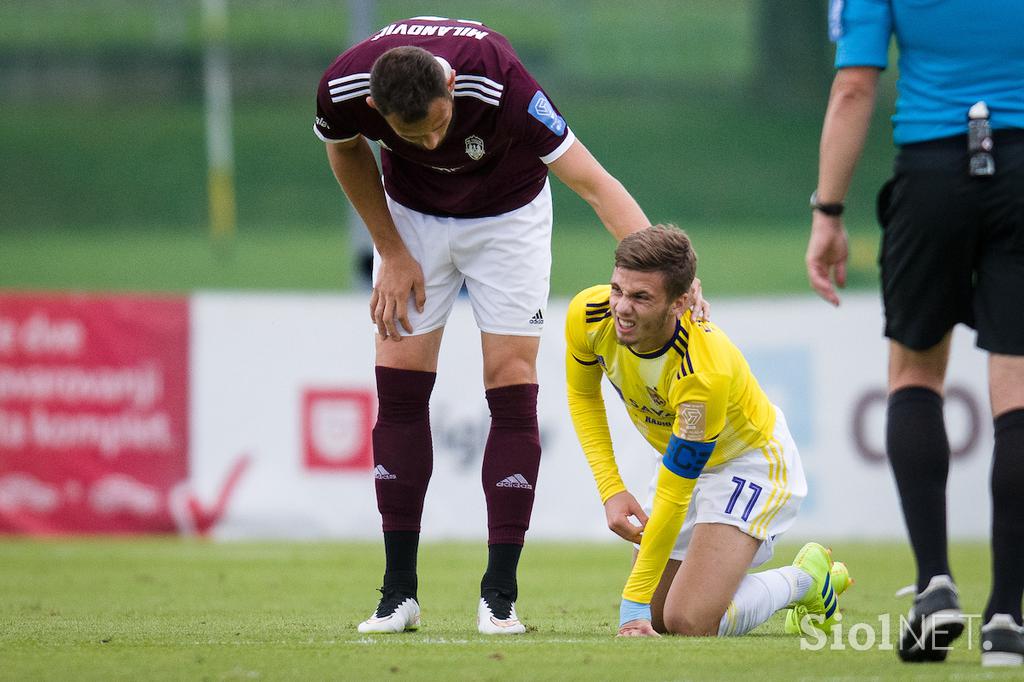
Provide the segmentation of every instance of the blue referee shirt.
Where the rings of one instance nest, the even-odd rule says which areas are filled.
[[[899,51],[896,113],[893,117],[895,144],[900,145],[966,133],[967,111],[977,101],[984,100],[990,109],[992,128],[1024,128],[1024,0],[831,0],[829,19],[830,38],[837,43],[835,66],[839,68],[857,66],[887,67],[890,36],[895,35]]]

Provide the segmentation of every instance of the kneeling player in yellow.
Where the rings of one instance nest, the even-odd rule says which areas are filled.
[[[691,320],[689,290],[696,274],[696,258],[687,235],[676,227],[658,225],[625,237],[617,247],[611,283],[583,290],[570,304],[566,328],[568,404],[577,435],[595,477],[610,529],[640,546],[623,594],[619,635],[640,636],[664,632],[695,636],[744,634],[765,621],[780,608],[794,607],[796,619],[829,631],[839,616],[837,596],[847,586],[848,574],[820,544],[808,543],[791,566],[747,575],[748,569],[771,558],[775,538],[791,526],[807,488],[798,453],[781,411],[768,400],[739,350],[714,323]],[[600,384],[605,375],[619,394],[635,427],[662,456],[646,511],[624,485],[616,465]]]

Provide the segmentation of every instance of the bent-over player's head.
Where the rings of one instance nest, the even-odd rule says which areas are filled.
[[[697,257],[686,233],[675,225],[667,224],[658,224],[631,234],[624,238],[619,244],[615,252],[615,267],[633,271],[663,274],[666,291],[669,299],[675,299],[689,291],[696,274]]]
[[[370,94],[372,105],[384,117],[397,116],[403,123],[416,123],[427,117],[430,112],[431,104],[438,99],[450,100],[449,77],[441,63],[428,51],[412,46],[395,47],[382,54],[373,64],[370,75]]]

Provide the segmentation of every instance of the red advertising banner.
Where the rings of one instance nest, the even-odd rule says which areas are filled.
[[[189,311],[187,298],[131,296],[92,296],[0,294],[0,532],[34,534],[176,532],[171,505],[188,478],[188,379]]]
[[[304,465],[309,470],[342,471],[370,471],[373,467],[372,433],[375,417],[376,397],[374,391],[366,389],[306,389],[303,394],[302,409],[302,430]]]

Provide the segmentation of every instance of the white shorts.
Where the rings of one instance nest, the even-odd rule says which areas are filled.
[[[705,523],[720,523],[734,526],[752,537],[763,540],[751,564],[757,567],[773,556],[775,538],[791,527],[808,490],[798,451],[789,431],[782,411],[776,407],[776,422],[771,442],[763,448],[751,449],[718,466],[705,469],[698,478],[688,511],[670,558],[681,561],[685,556],[695,525]],[[644,508],[647,513],[651,512],[660,463],[650,484]]]
[[[414,335],[424,334],[444,326],[459,292],[465,282],[476,323],[481,331],[495,334],[521,336],[541,336],[550,285],[552,210],[550,186],[546,181],[543,189],[533,201],[518,209],[492,217],[468,218],[441,217],[420,213],[387,198],[389,208],[398,231],[410,252],[422,268],[426,287],[426,301],[423,313],[418,313],[410,297],[408,312]],[[373,278],[376,282],[380,264],[380,254],[374,249]]]

